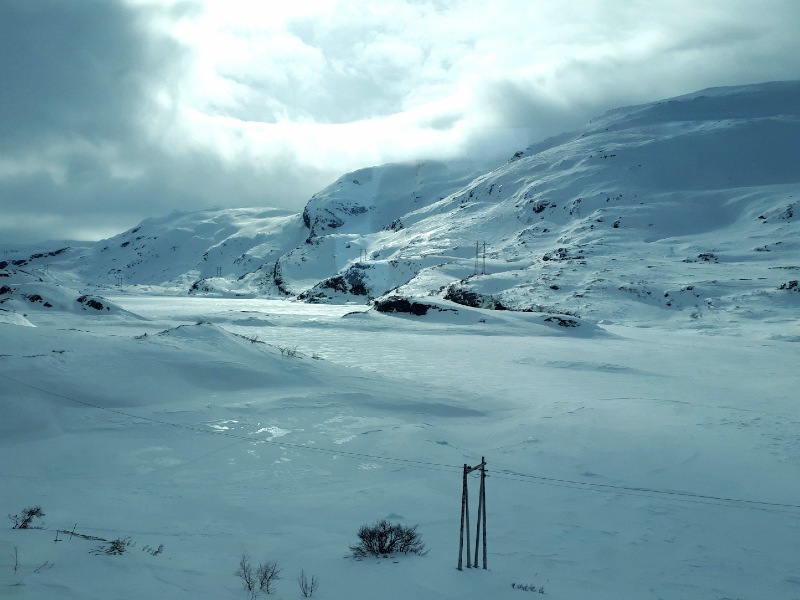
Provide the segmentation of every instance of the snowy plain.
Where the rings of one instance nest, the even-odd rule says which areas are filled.
[[[800,522],[798,465],[797,328],[759,326],[730,333],[604,325],[588,338],[546,328],[519,313],[496,313],[487,324],[467,312],[428,319],[380,315],[363,307],[311,305],[287,301],[119,296],[116,304],[146,318],[40,319],[36,327],[3,326],[2,505],[9,514],[36,503],[45,509],[46,530],[0,530],[0,586],[13,598],[244,598],[233,572],[243,551],[257,560],[277,560],[284,571],[276,598],[301,597],[295,579],[302,569],[320,578],[319,598],[513,598],[532,593],[511,588],[511,583],[536,585],[550,598],[800,598],[797,544]],[[462,463],[478,464],[484,455],[489,466],[487,486],[489,569],[457,570]],[[356,561],[345,556],[359,526],[382,518],[420,527],[429,555]],[[121,557],[89,554],[99,543],[55,533],[56,528],[110,539],[129,538],[137,544]],[[164,552],[154,557],[140,549],[161,545]],[[20,569],[12,571],[13,549],[19,549]],[[297,356],[282,356],[280,348],[297,349]]]
[[[0,516],[40,504],[45,513],[41,530],[0,527],[0,596],[18,599],[247,598],[235,573],[241,554],[282,567],[275,598],[299,598],[300,571],[320,579],[315,598],[355,600],[386,598],[609,600],[800,600],[800,407],[797,400],[800,358],[800,248],[796,198],[800,193],[800,81],[706,91],[661,103],[612,111],[581,131],[533,145],[488,173],[473,173],[474,165],[389,165],[348,174],[311,199],[302,216],[266,208],[218,210],[157,217],[101,243],[6,248],[0,266]],[[474,465],[487,459],[488,568],[457,570],[463,464]],[[347,556],[359,527],[384,518],[418,528],[429,554],[356,560]],[[426,315],[378,312],[369,301],[394,294],[430,305]],[[95,552],[116,538],[130,543],[122,556]],[[478,480],[469,479],[474,528]],[[491,246],[479,265],[476,239]]]

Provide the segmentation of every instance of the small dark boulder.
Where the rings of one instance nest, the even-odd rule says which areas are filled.
[[[579,322],[573,319],[566,319],[556,316],[552,316],[544,319],[545,322],[555,323],[557,325],[563,327],[579,327]]]

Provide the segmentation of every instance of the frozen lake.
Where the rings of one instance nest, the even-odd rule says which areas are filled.
[[[737,329],[640,328],[606,324],[585,331],[544,327],[535,315],[512,313],[432,313],[422,318],[366,312],[366,306],[315,305],[284,301],[119,295],[111,299],[135,315],[106,318],[41,314],[31,327],[1,327],[2,432],[0,502],[8,513],[36,501],[44,505],[50,530],[36,534],[0,533],[0,548],[8,557],[15,546],[30,560],[57,564],[40,577],[15,575],[0,563],[0,584],[19,598],[46,598],[54,585],[66,590],[64,597],[103,598],[109,581],[122,588],[135,576],[147,597],[208,598],[240,594],[231,573],[242,550],[276,557],[290,570],[320,573],[326,598],[367,599],[379,587],[384,598],[519,598],[511,582],[537,584],[553,599],[680,598],[798,598],[800,586],[795,549],[800,527],[800,410],[796,401],[798,344],[764,323]],[[476,464],[483,455],[488,461],[489,572],[477,578],[455,572],[462,463]],[[431,551],[427,557],[371,565],[342,558],[362,522],[390,516],[421,527]],[[85,546],[52,544],[53,529],[77,523],[82,532],[100,537],[129,536],[141,545],[166,545],[163,557],[139,552],[116,561],[91,556]]]

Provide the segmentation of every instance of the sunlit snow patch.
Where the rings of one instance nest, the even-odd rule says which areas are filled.
[[[240,422],[236,420],[223,420],[215,423],[210,423],[208,426],[217,431],[228,431],[234,428],[228,425],[235,425]]]
[[[252,432],[251,435],[256,435],[262,433],[269,433],[272,439],[284,436],[292,432],[289,430],[274,426],[260,428],[256,431]]]

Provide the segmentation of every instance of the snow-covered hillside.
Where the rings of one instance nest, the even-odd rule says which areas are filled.
[[[273,210],[236,209],[177,214],[147,220],[131,230],[94,245],[41,250],[35,253],[7,251],[2,266],[46,270],[51,278],[87,292],[136,285],[172,293],[288,297],[318,302],[365,302],[382,296],[437,297],[468,305],[573,315],[595,320],[624,318],[632,305],[647,304],[654,318],[714,316],[724,310],[729,317],[762,316],[787,305],[794,307],[800,269],[797,213],[800,209],[800,82],[782,82],[741,87],[713,89],[653,104],[615,110],[591,122],[584,131],[561,135],[512,154],[507,163],[484,173],[477,162],[384,165],[347,174],[310,199],[301,216]]]
[[[623,317],[631,303],[647,303],[661,316],[683,310],[694,317],[723,308],[742,314],[762,314],[765,302],[781,305],[800,270],[797,211],[800,181],[800,82],[704,91],[665,102],[614,111],[593,122],[586,131],[564,135],[515,153],[509,162],[445,196],[406,200],[403,215],[395,208],[394,221],[355,230],[354,223],[375,224],[359,215],[370,215],[378,201],[348,176],[321,194],[327,201],[311,200],[305,218],[313,223],[332,213],[340,227],[311,236],[311,248],[301,248],[280,259],[282,278],[289,289],[317,298],[332,297],[331,287],[378,296],[389,292],[415,296],[442,295],[458,302],[523,310],[541,310],[611,319]],[[349,258],[336,275],[348,285],[333,286],[330,279],[307,292],[301,262],[316,262],[318,255]]]
[[[245,552],[256,565],[275,560],[282,571],[274,598],[300,598],[299,576],[318,577],[320,600],[483,599],[615,600],[797,600],[800,596],[797,540],[800,533],[800,406],[796,400],[800,357],[800,259],[797,210],[800,185],[800,81],[706,91],[660,103],[611,111],[586,127],[516,152],[490,170],[473,163],[385,165],[348,174],[311,198],[302,214],[266,209],[213,210],[156,217],[99,244],[65,242],[0,249],[0,510],[11,517],[0,530],[0,596],[23,600],[188,599],[252,598],[235,573]],[[488,569],[457,568],[464,465],[475,466],[486,457]],[[360,527],[381,519],[417,529],[430,552],[423,556],[394,554],[357,560],[349,552]],[[43,509],[30,528],[15,528],[27,507]],[[478,480],[467,476],[474,533]]]

